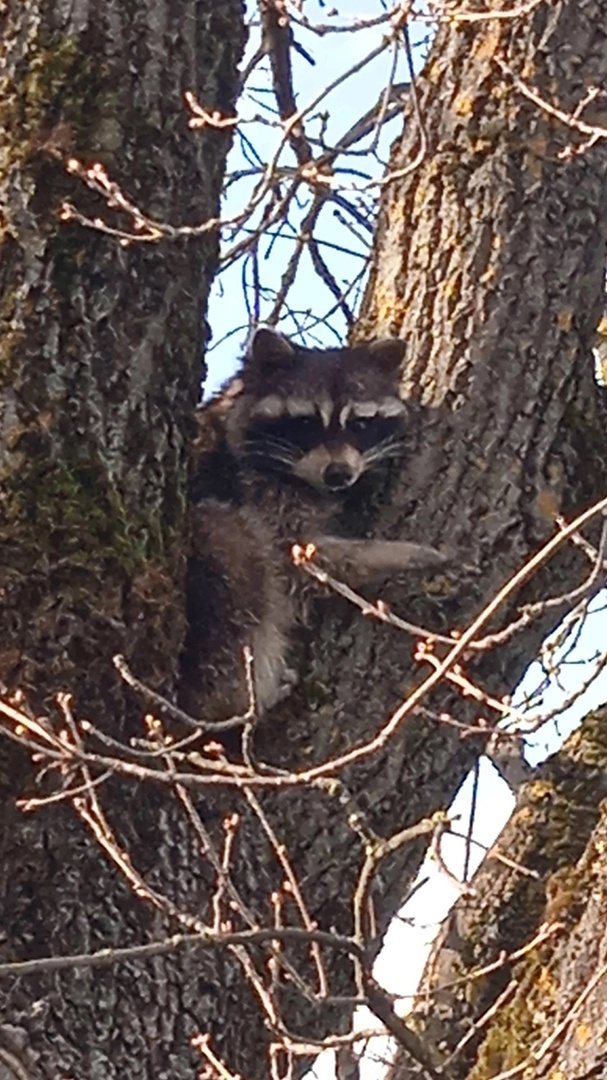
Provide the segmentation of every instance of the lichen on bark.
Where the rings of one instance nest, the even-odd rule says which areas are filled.
[[[183,626],[182,603],[187,441],[201,373],[205,301],[217,257],[217,237],[212,232],[194,243],[152,248],[122,247],[113,239],[60,220],[60,208],[67,197],[90,216],[110,219],[112,210],[64,168],[70,156],[87,166],[98,161],[135,201],[171,221],[201,221],[217,213],[222,169],[230,137],[223,132],[198,136],[188,131],[181,93],[188,88],[213,107],[232,108],[237,83],[236,66],[243,40],[241,4],[235,0],[218,5],[180,5],[182,17],[173,24],[166,4],[63,10],[33,3],[5,5],[2,15],[4,152],[0,157],[0,194],[3,210],[2,339],[0,367],[0,466],[3,482],[1,533],[12,555],[4,608],[15,629],[5,652],[4,681],[45,688],[27,667],[38,620],[26,582],[27,573],[54,575],[54,564],[74,558],[79,566],[79,603],[99,620],[114,589],[126,594],[135,575],[165,577],[164,598],[175,624],[164,660],[174,674]],[[138,624],[120,623],[113,599],[108,608],[118,651],[137,650]],[[49,690],[60,677],[60,667],[48,679]],[[133,78],[133,49],[138,55],[137,79]],[[62,679],[77,675],[69,663]],[[207,63],[197,69],[197,48]],[[65,595],[59,607],[70,609]]]
[[[607,796],[607,710],[601,709],[588,715],[560,752],[552,756],[521,790],[513,815],[471,882],[471,894],[458,901],[442,928],[422,984],[430,996],[416,1014],[416,1026],[454,1080],[485,1080],[520,1065],[523,1076],[543,1075],[532,1055],[560,1021],[594,967],[580,957],[570,986],[565,981],[571,956],[578,952],[580,935],[589,936],[589,907],[597,903],[596,884],[604,870],[605,800]],[[416,1071],[401,1054],[392,1068],[389,1080],[410,1080]],[[601,949],[600,937],[589,947],[592,954]],[[520,959],[511,962],[508,957],[521,949]]]

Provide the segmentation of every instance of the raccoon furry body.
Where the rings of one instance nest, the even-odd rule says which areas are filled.
[[[290,549],[294,543],[314,542],[332,570],[355,584],[407,570],[437,567],[446,560],[436,549],[406,542],[343,538],[333,533],[341,508],[364,476],[389,458],[401,455],[409,411],[398,395],[398,376],[405,345],[394,338],[335,350],[305,350],[267,328],[257,330],[239,374],[218,397],[204,407],[205,420],[217,426],[223,446],[216,460],[228,461],[231,502],[218,501],[207,488],[192,512],[188,590],[188,632],[184,654],[182,703],[194,716],[213,721],[244,713],[248,705],[242,648],[248,644],[253,651],[256,704],[260,714],[275,705],[294,681],[287,663],[290,636],[301,610],[302,575],[291,566]],[[204,473],[212,476],[212,465],[203,457]]]

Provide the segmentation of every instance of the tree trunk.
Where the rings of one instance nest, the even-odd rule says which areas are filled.
[[[394,611],[437,632],[463,627],[552,528],[556,508],[570,514],[602,494],[606,442],[589,349],[603,287],[606,155],[600,145],[560,160],[558,152],[579,137],[526,100],[498,64],[499,59],[566,110],[575,108],[589,85],[604,85],[607,69],[603,37],[607,2],[556,1],[523,18],[453,25],[440,32],[428,64],[421,103],[428,146],[420,168],[386,186],[373,269],[359,327],[360,337],[398,331],[411,343],[403,387],[420,402],[411,455],[393,485],[370,501],[365,526],[379,535],[450,544],[461,568],[440,579],[407,581],[389,592]],[[14,646],[4,675],[28,687],[75,690],[80,711],[111,731],[122,715],[122,695],[111,673],[110,654],[126,650],[138,674],[157,687],[170,685],[181,634],[181,463],[187,411],[196,383],[194,261],[205,283],[212,268],[214,248],[115,249],[104,236],[58,231],[48,216],[49,185],[34,174],[33,187],[8,185],[9,199],[25,199],[27,213],[16,214],[26,237],[42,235],[25,266],[25,240],[11,240],[14,281],[25,282],[29,306],[16,294],[18,372],[36,347],[26,386],[30,414],[18,419],[12,472],[24,481],[50,438],[52,471],[26,497],[10,496],[8,533],[15,550],[8,580]],[[247,1080],[268,1077],[268,1045],[273,1038],[234,958],[195,953],[61,975],[22,978],[11,1000],[11,1023],[24,1029],[43,1076],[191,1076],[185,1043],[194,1030],[210,1031],[218,1052]],[[351,932],[353,888],[366,850],[359,823],[383,837],[448,805],[483,743],[460,739],[454,729],[416,714],[381,750],[339,775],[347,786],[295,787],[259,797],[277,839],[287,850],[312,917],[323,927]],[[364,620],[344,602],[320,600],[298,645],[304,675],[294,695],[258,732],[257,758],[298,769],[365,742],[420,677],[402,632]],[[171,924],[139,904],[58,808],[28,826],[13,818],[2,861],[9,878],[2,921],[11,958],[55,951],[69,952],[163,936]],[[82,126],[119,146],[138,200],[160,200],[167,217],[175,201],[202,199],[194,217],[208,213],[216,194],[220,161],[193,155],[185,177],[170,163],[177,132],[161,138],[159,78],[136,84],[148,129],[120,132],[133,107],[116,99],[131,77],[108,47],[107,67],[94,65],[103,107],[96,115],[87,102]],[[171,799],[117,782],[106,809],[138,869],[183,911],[206,914],[216,882]],[[259,923],[273,923],[272,902],[285,876],[255,814],[233,789],[204,796],[204,822],[218,839],[228,810],[240,811],[233,879]],[[473,669],[494,694],[510,690],[556,616],[553,612]],[[378,936],[385,930],[419,865],[424,845],[420,839],[385,858],[373,901]],[[234,82],[232,62],[241,30],[218,41],[215,21],[201,40],[210,53],[200,67],[216,91],[203,94],[192,73],[200,98],[224,108]],[[290,1029],[303,1036],[348,1026],[351,1006],[343,1002],[324,1012],[289,985],[281,992]],[[567,590],[579,578],[580,558],[566,553],[523,596]],[[351,964],[331,954],[331,991],[352,994]],[[89,86],[84,49],[70,51],[69,86]],[[408,165],[419,139],[410,120],[391,167]],[[112,25],[132,63],[161,62],[157,49],[140,49]],[[175,52],[189,62],[195,34],[181,41],[185,16],[173,19]],[[231,26],[239,8],[200,5],[199,14]],[[456,696],[441,691],[428,705],[469,717]],[[24,558],[43,563],[24,585]],[[179,78],[179,62],[170,57],[163,77]],[[162,373],[157,365],[161,329],[167,340]],[[87,471],[71,457],[82,438]],[[40,393],[41,365],[49,376]]]
[[[457,903],[445,923],[421,986],[428,994],[416,1015],[416,1028],[450,1080],[487,1080],[517,1067],[535,1077],[562,1076],[568,1079],[604,1076],[607,1063],[604,1041],[607,1019],[605,996],[606,817],[604,800],[607,795],[606,709],[587,717],[581,729],[521,790],[514,814],[471,883],[473,894]],[[390,1080],[412,1080],[420,1074],[416,1066],[400,1052],[390,1072]],[[521,957],[509,959],[520,949]]]
[[[207,109],[233,110],[245,30],[241,0],[159,3],[78,5],[10,0],[0,15],[3,62],[0,171],[2,320],[0,394],[2,641],[0,647],[0,681],[26,692],[32,709],[57,714],[53,696],[60,690],[73,693],[76,711],[114,734],[141,731],[140,709],[111,666],[113,653],[125,653],[141,676],[160,688],[173,685],[184,628],[183,601],[186,450],[202,373],[204,312],[218,253],[216,230],[188,243],[128,244],[59,217],[63,202],[124,231],[133,224],[63,166],[70,156],[88,167],[99,161],[131,200],[155,218],[175,224],[195,224],[217,215],[229,137],[222,132],[190,133],[182,95],[190,89]],[[5,741],[2,768],[2,957],[40,956],[141,938],[150,922],[65,803],[31,818],[14,809],[24,788],[28,755]],[[30,1075],[101,1078],[163,1075],[171,1058],[171,1076],[190,1077],[194,1070],[181,1035],[184,1003],[197,979],[197,966],[180,966],[178,1003],[167,967],[139,978],[83,974],[56,980],[23,979],[2,1008],[4,1021],[23,1031]],[[177,849],[156,792],[114,789],[112,819],[149,863],[156,851]]]

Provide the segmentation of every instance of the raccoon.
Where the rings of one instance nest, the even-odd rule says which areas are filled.
[[[302,575],[291,566],[290,549],[293,544],[314,543],[330,570],[357,585],[398,572],[442,566],[446,557],[434,548],[407,542],[337,536],[333,531],[342,505],[365,476],[389,459],[402,455],[409,410],[398,394],[399,369],[405,346],[399,339],[384,339],[350,348],[307,350],[264,326],[255,332],[240,372],[215,400],[204,406],[205,420],[218,426],[228,455],[232,501],[221,502],[206,492],[191,512],[191,555],[188,574],[188,631],[183,660],[183,704],[191,713],[213,721],[244,713],[249,701],[243,661],[243,645],[250,645],[254,659],[254,688],[258,714],[263,714],[283,697],[295,679],[287,664],[290,636],[301,614]]]

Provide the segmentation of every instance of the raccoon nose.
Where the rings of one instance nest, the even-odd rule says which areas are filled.
[[[354,473],[350,465],[343,463],[331,463],[325,469],[323,473],[323,481],[326,487],[332,491],[337,491],[345,489],[352,485],[356,478]]]

